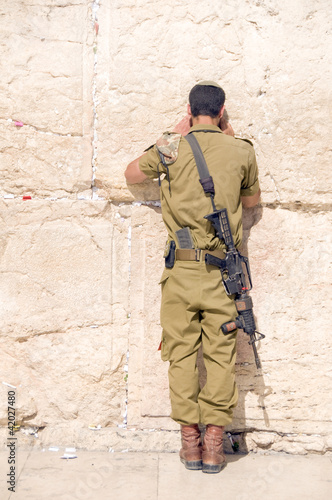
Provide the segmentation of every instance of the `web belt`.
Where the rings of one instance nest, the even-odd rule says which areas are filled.
[[[223,251],[221,250],[214,250],[208,251],[210,250],[196,249],[176,249],[175,254],[175,256],[176,260],[185,261],[198,261],[205,260],[205,255],[208,254],[212,255],[220,259],[224,259],[225,255]]]

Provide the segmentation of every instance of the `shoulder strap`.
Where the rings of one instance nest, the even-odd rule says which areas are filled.
[[[193,152],[194,156],[200,179],[201,184],[205,193],[210,195],[213,208],[215,211],[214,198],[215,192],[213,179],[210,175],[203,153],[197,140],[195,136],[191,132],[184,137],[188,142]]]
[[[196,164],[199,174],[200,180],[209,178],[210,174],[203,154],[199,144],[195,136],[190,133],[184,137],[188,142],[191,147],[192,150],[194,155]]]

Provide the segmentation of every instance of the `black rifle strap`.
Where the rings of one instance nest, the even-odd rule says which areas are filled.
[[[188,142],[193,152],[195,159],[200,178],[200,179],[204,179],[210,177],[210,174],[203,154],[199,144],[195,136],[190,133],[184,137]]]
[[[214,194],[215,196],[214,183],[212,178],[210,175],[203,153],[199,144],[195,136],[191,132],[184,137],[188,142],[192,150],[194,156],[200,179],[200,182],[203,188],[205,193],[210,195],[213,208],[213,210],[217,210],[214,203]]]

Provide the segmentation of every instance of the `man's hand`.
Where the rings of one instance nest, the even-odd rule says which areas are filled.
[[[179,133],[183,136],[184,136],[188,134],[191,127],[191,117],[188,113],[174,128],[172,132]]]
[[[226,110],[225,110],[224,114],[221,118],[219,124],[219,126],[223,133],[227,135],[234,136],[235,134],[233,129],[231,125],[228,120],[228,116]]]

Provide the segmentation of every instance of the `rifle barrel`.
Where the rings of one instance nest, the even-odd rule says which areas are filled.
[[[257,369],[260,369],[261,367],[260,358],[259,360],[258,354],[255,343],[255,341],[254,340],[251,344],[253,349],[255,360],[256,365]],[[254,335],[254,339],[255,338],[255,334],[254,333],[253,337]],[[252,337],[251,335],[250,337]]]

